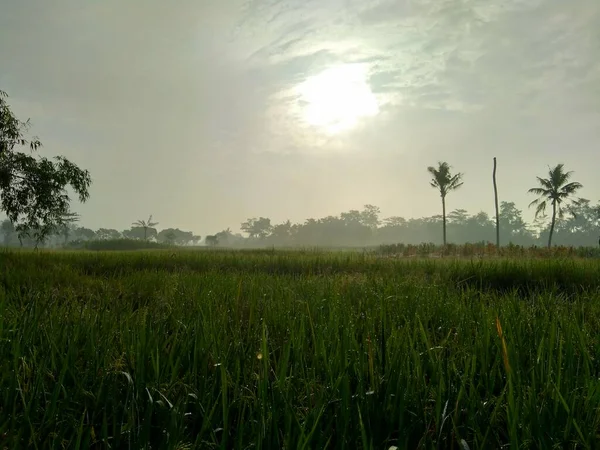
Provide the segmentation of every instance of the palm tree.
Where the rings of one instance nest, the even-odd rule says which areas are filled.
[[[132,225],[138,227],[140,227],[144,229],[144,240],[147,240],[147,232],[149,228],[152,228],[159,224],[157,223],[159,222],[152,222],[152,215],[150,215],[147,221],[143,220],[139,220],[133,223]]]
[[[551,248],[552,238],[556,221],[556,216],[562,219],[564,216],[565,209],[575,216],[571,208],[579,203],[578,199],[572,200],[570,197],[574,195],[576,191],[583,187],[579,182],[569,182],[573,171],[565,172],[563,164],[558,164],[553,168],[549,168],[548,178],[536,177],[541,187],[530,188],[528,192],[539,196],[540,197],[530,203],[529,207],[536,205],[535,217],[537,217],[545,212],[549,202],[552,206],[551,226],[548,241],[548,248]]]
[[[442,201],[443,231],[443,245],[446,246],[446,206],[445,201],[446,197],[449,192],[457,189],[464,184],[462,180],[463,174],[459,173],[452,175],[450,171],[450,165],[446,162],[438,162],[438,167],[436,168],[432,166],[428,167],[428,172],[432,175],[431,186],[439,190]]]

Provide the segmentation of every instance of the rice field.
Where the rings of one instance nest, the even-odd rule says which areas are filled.
[[[600,448],[600,260],[567,257],[471,259],[463,258],[397,259],[357,252],[279,251],[156,251],[136,252],[0,252],[0,449],[49,448],[90,449],[401,449]]]

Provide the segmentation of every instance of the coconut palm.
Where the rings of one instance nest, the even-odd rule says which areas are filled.
[[[150,215],[147,221],[143,220],[139,220],[133,223],[132,225],[138,227],[143,228],[144,232],[144,240],[147,240],[147,233],[149,228],[152,228],[159,224],[157,223],[159,222],[152,222],[152,215]]]
[[[570,181],[573,171],[565,172],[563,164],[558,164],[553,168],[549,168],[548,178],[536,177],[540,186],[529,189],[528,192],[540,196],[530,203],[529,207],[536,206],[535,218],[544,213],[548,204],[552,204],[552,209],[551,224],[548,241],[548,248],[551,248],[552,239],[557,216],[562,219],[566,210],[575,216],[575,214],[571,208],[579,203],[578,199],[572,199],[576,192],[583,187],[580,183]]]
[[[431,166],[427,168],[428,172],[432,175],[431,186],[439,190],[442,201],[443,233],[443,243],[446,247],[446,205],[445,200],[448,193],[459,188],[463,183],[462,179],[463,175],[462,173],[451,174],[450,168],[451,168],[447,162],[438,162],[438,168]]]

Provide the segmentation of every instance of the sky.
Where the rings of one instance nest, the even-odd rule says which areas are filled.
[[[584,186],[580,196],[600,201],[600,180],[596,166],[600,153],[600,2],[596,0],[180,0],[169,2],[162,0],[0,0],[0,88],[9,94],[9,103],[19,118],[32,120],[31,132],[43,141],[43,156],[64,155],[92,174],[91,199],[85,204],[73,203],[83,226],[123,229],[152,213],[160,228],[177,227],[205,235],[230,227],[235,232],[248,217],[266,216],[277,222],[333,215],[371,203],[380,207],[383,216],[421,217],[440,213],[440,196],[430,187],[427,167],[443,160],[464,175],[464,185],[447,198],[448,209],[493,212],[492,158],[497,156],[499,200],[513,201],[524,211],[533,198],[526,192],[550,166],[562,162]]]

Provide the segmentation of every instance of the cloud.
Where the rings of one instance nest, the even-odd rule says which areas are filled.
[[[600,84],[600,65],[596,58],[600,51],[600,5],[596,0],[572,0],[567,8],[561,0],[508,0],[492,3],[482,0],[467,0],[459,2],[449,0],[371,1],[299,1],[253,2],[245,18],[245,24],[262,24],[262,34],[270,38],[248,58],[255,71],[266,73],[273,82],[274,91],[270,93],[267,119],[277,129],[293,135],[294,116],[285,124],[285,111],[297,100],[285,93],[307,77],[334,65],[360,61],[370,64],[370,85],[383,104],[392,105],[397,114],[408,108],[454,111],[458,113],[497,115],[497,120],[504,121],[503,115],[534,117],[548,115],[547,107],[593,110],[599,98],[586,94]],[[318,145],[331,145],[331,140],[321,140]],[[314,144],[314,136],[308,137],[303,129],[304,137]]]

